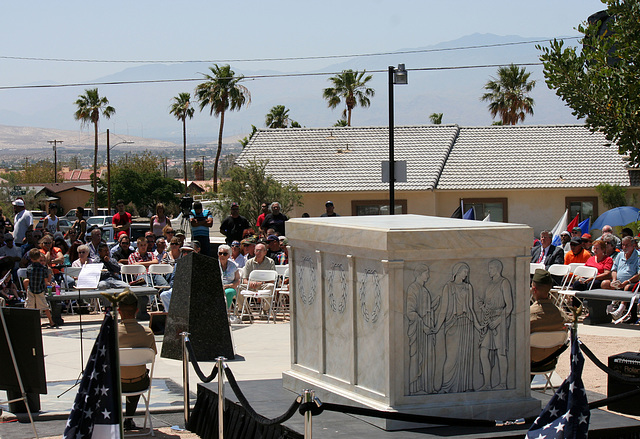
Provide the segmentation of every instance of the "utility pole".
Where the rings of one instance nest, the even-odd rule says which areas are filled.
[[[63,141],[54,139],[54,140],[47,142],[53,145],[54,157],[54,183],[57,183],[57,144],[59,143],[63,143]]]

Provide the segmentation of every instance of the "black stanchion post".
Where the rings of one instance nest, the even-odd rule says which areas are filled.
[[[219,439],[224,439],[224,401],[225,403],[224,394],[224,374],[222,373],[224,366],[225,357],[220,356],[216,358],[218,371],[218,409]]]
[[[189,402],[189,356],[187,347],[187,343],[189,339],[189,332],[181,332],[180,335],[182,339],[182,351],[183,373],[183,390],[184,394],[183,398],[184,406],[184,424],[186,430],[189,420],[190,403]]]

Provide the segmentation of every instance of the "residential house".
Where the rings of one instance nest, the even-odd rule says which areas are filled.
[[[578,214],[581,220],[590,216],[594,220],[606,209],[594,187],[605,182],[627,188],[630,195],[639,193],[638,170],[627,168],[625,158],[601,133],[592,133],[582,125],[460,127],[455,125],[396,126],[394,133],[394,161],[406,162],[406,180],[395,182],[396,212],[449,217],[462,202],[466,209],[473,207],[479,220],[491,213],[491,220],[528,224],[537,231],[553,227],[565,210],[569,209],[571,218]],[[343,215],[360,215],[388,213],[389,184],[382,181],[382,163],[389,158],[388,127],[259,129],[239,156],[236,163],[241,166],[252,160],[269,160],[265,171],[279,181],[295,183],[302,193],[304,206],[295,208],[289,215],[298,218],[304,211],[316,217],[323,213],[326,200],[333,201],[337,213]]]

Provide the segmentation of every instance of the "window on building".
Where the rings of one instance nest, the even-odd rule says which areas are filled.
[[[598,216],[598,197],[566,197],[565,205],[568,210],[569,220],[570,222],[577,214],[579,217],[579,221],[582,222],[591,216],[591,223],[593,223]]]
[[[507,205],[507,198],[480,198],[468,199],[466,198],[462,200],[464,207],[464,211],[467,212],[470,208],[474,209],[476,220],[482,220],[489,214],[491,222],[508,222]]]
[[[352,200],[352,215],[356,216],[373,215],[389,215],[389,200]],[[395,200],[395,214],[407,214],[407,200]]]

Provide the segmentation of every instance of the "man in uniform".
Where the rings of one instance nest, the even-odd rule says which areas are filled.
[[[531,292],[534,302],[530,307],[530,332],[549,332],[565,330],[564,324],[572,320],[559,309],[549,297],[549,292],[552,286],[552,278],[548,271],[537,268],[532,279]],[[531,362],[539,362],[545,359],[556,351],[561,345],[549,348],[531,348]],[[551,366],[557,364],[557,357],[544,364],[537,367],[532,367],[531,371],[542,370],[546,370]]]
[[[140,348],[147,347],[152,349],[157,353],[154,335],[150,328],[141,326],[137,321],[135,317],[138,309],[138,300],[134,293],[128,292],[118,304],[118,309],[122,320],[120,325],[118,325],[118,339],[120,348]],[[121,377],[122,392],[130,392],[143,390],[148,388],[150,384],[149,372],[143,364],[139,366],[124,366],[120,367]],[[136,428],[134,421],[131,417],[135,414],[136,409],[140,396],[133,396],[126,399],[126,404],[124,426],[124,430],[131,430]]]

